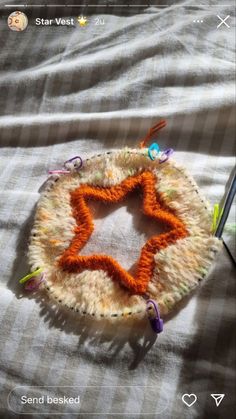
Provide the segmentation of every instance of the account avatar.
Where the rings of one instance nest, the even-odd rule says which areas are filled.
[[[16,12],[11,13],[8,18],[8,26],[11,30],[16,31],[21,31],[25,30],[28,24],[28,19],[26,15],[22,12],[18,11],[14,11]]]

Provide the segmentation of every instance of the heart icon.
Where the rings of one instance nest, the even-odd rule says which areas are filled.
[[[197,396],[194,394],[187,394],[187,393],[183,395],[182,398],[183,403],[184,403],[189,407],[191,407],[197,400]]]

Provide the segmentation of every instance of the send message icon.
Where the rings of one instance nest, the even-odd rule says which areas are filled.
[[[211,394],[211,396],[215,401],[217,407],[219,406],[225,396],[225,394]]]

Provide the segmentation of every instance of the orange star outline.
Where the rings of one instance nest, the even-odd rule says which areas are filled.
[[[147,290],[148,284],[153,272],[154,266],[154,255],[159,251],[174,243],[178,240],[189,235],[184,224],[174,213],[174,212],[166,207],[155,189],[156,178],[152,172],[144,171],[143,173],[132,176],[126,179],[116,186],[108,187],[96,187],[86,184],[81,185],[80,187],[71,192],[71,204],[77,225],[74,230],[75,234],[68,248],[64,252],[59,260],[59,266],[64,270],[71,273],[77,273],[86,270],[105,270],[111,278],[119,281],[134,294],[144,294]],[[170,231],[151,237],[142,248],[138,262],[136,276],[134,277],[121,267],[116,260],[109,256],[101,254],[94,254],[90,256],[83,256],[78,254],[90,237],[94,229],[93,219],[89,208],[86,202],[87,199],[91,199],[98,200],[109,203],[115,203],[120,201],[131,191],[140,185],[143,190],[143,210],[144,214],[157,221],[162,223],[170,228]]]

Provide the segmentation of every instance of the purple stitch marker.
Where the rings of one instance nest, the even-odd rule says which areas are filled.
[[[36,276],[31,278],[31,279],[26,282],[25,287],[24,287],[26,291],[34,291],[38,289],[40,284],[45,281],[45,274],[43,273],[40,277]]]
[[[163,330],[163,321],[160,317],[160,315],[157,304],[156,303],[154,300],[149,299],[147,302],[147,311],[149,320],[152,328],[155,333],[161,333]],[[150,310],[151,304],[154,309],[156,314],[155,318],[150,315]]]
[[[69,163],[71,163],[75,160],[79,159],[80,161],[80,165],[77,167],[75,166],[78,171],[82,166],[83,165],[83,161],[81,157],[80,156],[76,156],[64,162],[64,167],[67,168],[66,164]]]
[[[165,160],[166,162],[172,153],[173,155],[174,150],[171,148],[166,149],[163,153],[163,155],[167,156],[163,158],[165,159],[160,159],[159,162],[160,164],[165,162]]]

